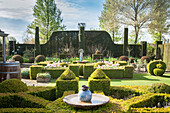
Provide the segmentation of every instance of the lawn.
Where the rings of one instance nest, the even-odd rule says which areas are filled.
[[[140,73],[134,73],[134,75],[133,79],[112,79],[111,82],[111,86],[115,86],[126,85],[150,85],[154,83],[159,83],[157,82],[165,83],[170,85],[170,73],[165,73],[164,76],[160,77],[161,76],[152,76],[146,73],[138,74]],[[86,79],[80,79],[79,82],[79,87],[80,89],[82,85],[88,85],[88,80]],[[56,79],[54,80],[52,80],[49,84],[48,86],[55,86],[55,83]]]

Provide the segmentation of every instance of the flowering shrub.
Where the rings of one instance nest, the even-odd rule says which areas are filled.
[[[121,68],[120,65],[121,64],[115,64],[106,62],[105,61],[106,65],[101,65],[103,66],[98,65],[97,67],[98,69],[101,68],[111,68],[116,69]]]
[[[49,62],[46,67],[45,65],[45,68],[61,68],[62,67],[59,61],[56,63],[55,62],[51,64]],[[65,68],[67,66],[62,66]]]
[[[51,75],[48,73],[39,73],[38,72],[37,77],[47,78],[51,78]]]

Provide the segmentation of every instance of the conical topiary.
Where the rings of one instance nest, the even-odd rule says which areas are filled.
[[[63,80],[71,80],[76,78],[76,76],[70,69],[66,69],[60,76],[59,78]]]
[[[106,74],[100,69],[96,69],[90,76],[91,77],[94,79],[105,79],[106,78]]]

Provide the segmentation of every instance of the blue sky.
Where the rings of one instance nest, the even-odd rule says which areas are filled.
[[[67,29],[65,30],[78,30],[78,23],[86,23],[86,30],[93,29],[99,29],[99,22],[98,18],[101,14],[101,12],[103,9],[103,4],[106,0],[55,0],[56,3],[58,8],[62,11],[63,23],[66,27]],[[33,8],[36,0],[0,0],[0,29],[4,31],[17,39],[18,42],[22,42],[24,33],[26,31],[27,25],[31,23],[33,21],[34,17],[32,16],[33,12]],[[141,33],[142,39],[141,41],[147,41],[151,42],[151,36],[146,32],[148,31],[144,30],[143,31],[142,35]],[[129,33],[129,35],[132,29],[131,30],[130,26]],[[170,36],[167,37],[170,38]]]
[[[65,25],[66,25],[67,30],[78,30],[78,23],[82,22],[86,23],[86,29],[98,29],[99,27],[98,15],[99,17],[103,8],[103,4],[105,0],[55,0],[58,8],[62,11],[63,23]],[[35,1],[37,0],[0,0],[0,29],[4,31],[17,39],[17,41],[22,42],[23,40],[22,38],[26,29],[28,24],[29,24],[33,21],[34,17],[32,16],[33,12],[33,10],[32,9],[35,4]]]

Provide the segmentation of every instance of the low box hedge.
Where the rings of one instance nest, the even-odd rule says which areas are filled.
[[[52,64],[54,62],[52,61],[46,61],[42,62],[39,62],[38,65],[47,66],[47,64],[50,64],[48,63]]]
[[[124,110],[126,111],[130,111],[131,108],[135,108],[150,107],[152,104],[152,106],[156,106],[158,102],[162,103],[163,101],[170,102],[170,94],[157,94],[150,93],[146,94],[132,98],[127,100],[123,102],[122,106],[124,106]]]
[[[70,70],[73,71],[74,74],[78,77],[79,77],[79,65],[77,64],[70,64],[69,67]]]
[[[50,112],[52,111],[45,109],[47,108],[0,108],[0,113],[9,113],[7,112],[12,113],[45,113]]]
[[[78,90],[78,88],[79,84],[78,86],[79,80],[79,79],[77,76],[75,79],[69,80],[63,80],[59,78],[56,80],[56,87],[57,97],[61,97],[63,95],[64,91],[67,91],[72,90],[76,92],[77,94]]]
[[[31,79],[36,80],[37,74],[42,72],[43,66],[41,65],[33,65],[31,66],[30,67],[30,79],[33,80]]]
[[[47,100],[54,101],[56,98],[56,88],[54,87],[39,87],[41,86],[37,87],[41,90],[38,90],[38,89],[34,87],[30,87],[28,92],[27,93],[32,95],[35,96],[41,97]]]
[[[12,94],[6,94],[0,95],[0,108],[45,108],[45,107],[49,102],[49,101],[42,98],[33,96],[25,93],[14,93]]]
[[[101,69],[109,78],[114,79],[118,79],[123,78],[124,74],[124,69],[122,68],[117,69],[111,68],[103,68]]]
[[[120,66],[128,65],[127,64],[127,62],[125,61],[114,61],[114,64],[120,64]]]
[[[113,98],[114,97],[121,99],[129,97],[131,95],[133,95],[138,96],[142,94],[134,90],[128,88],[117,86],[110,86],[110,94]]]
[[[111,94],[110,93],[110,78],[106,76],[106,78],[102,79],[94,79],[91,77],[88,78],[88,82],[89,90],[93,92],[94,91],[102,91],[107,95]]]
[[[59,68],[44,68],[43,67],[42,72],[46,72],[50,73],[51,77],[51,78],[56,79],[67,69],[65,68],[61,68],[63,67]]]
[[[136,113],[140,113],[138,112],[143,113],[148,113],[146,112],[151,113],[169,113],[170,111],[170,107],[166,108],[161,107],[163,108],[149,108],[143,107],[145,108],[131,108],[131,110],[129,111]]]
[[[94,64],[84,64],[83,67],[83,75],[85,79],[86,77],[86,79],[93,73],[94,69]]]
[[[134,68],[133,66],[123,66],[124,68],[124,73],[123,78],[133,78],[133,74]]]

